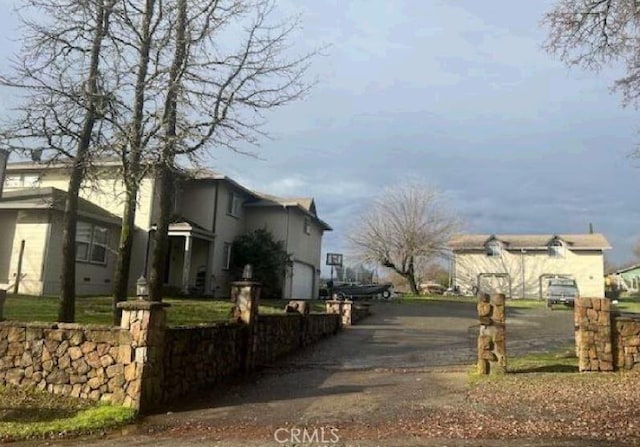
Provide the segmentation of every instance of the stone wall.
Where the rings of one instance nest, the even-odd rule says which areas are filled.
[[[167,328],[165,335],[165,343],[163,400],[166,401],[176,396],[181,396],[206,384],[214,384],[243,370],[244,350],[246,342],[247,326],[236,324],[218,324],[208,326]]]
[[[337,332],[341,326],[341,316],[337,314],[313,314],[259,315],[252,318],[253,324],[234,323],[182,328],[166,328],[164,303],[136,300],[117,304],[122,310],[121,327],[114,328],[71,324],[29,324],[10,322],[0,322],[0,385],[7,383],[46,390],[52,393],[110,402],[147,412],[174,397],[183,396],[207,385],[214,384],[240,373],[249,371]]]
[[[163,401],[192,392],[205,386],[221,382],[235,375],[242,374],[246,369],[249,329],[247,325],[233,323],[223,324],[209,326],[168,328],[165,332]],[[316,342],[320,339],[337,332],[340,327],[339,316],[326,314],[287,314],[285,315],[258,315],[256,319],[255,362],[250,368],[270,363],[279,358]]]
[[[613,353],[613,344],[611,324],[611,305],[609,299],[597,298],[576,298],[575,303],[574,315],[576,350],[579,361],[579,371],[610,371],[614,370]]]
[[[0,322],[0,384],[7,383],[22,386],[32,386],[52,393],[108,402],[133,407],[139,393],[141,370],[136,369],[134,353],[131,345],[132,339],[129,331],[118,328],[91,326],[82,326],[75,324],[28,324],[12,322]]]
[[[613,320],[613,355],[614,367],[617,369],[640,369],[640,315],[623,315],[619,316],[615,316]]]
[[[340,317],[335,314],[311,314],[304,316],[300,314],[287,314],[285,315],[258,315],[257,323],[256,365],[269,364],[278,358],[297,350],[303,346],[307,346],[328,335],[334,334],[340,329]]]

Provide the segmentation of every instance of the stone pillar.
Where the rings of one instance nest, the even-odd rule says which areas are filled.
[[[184,252],[183,261],[182,286],[182,293],[187,294],[189,293],[189,283],[191,267],[192,241],[192,237],[188,235],[185,238]]]
[[[599,298],[576,298],[575,302],[574,313],[576,351],[579,361],[579,371],[610,371],[614,370],[613,358],[611,316],[611,308],[609,299]]]
[[[478,315],[480,323],[478,342],[478,372],[481,374],[502,374],[506,373],[506,357],[505,294],[480,294],[477,306]]]
[[[137,409],[141,412],[147,412],[162,402],[163,397],[164,365],[164,338],[166,323],[165,307],[170,306],[165,303],[139,300],[118,303],[118,308],[122,309],[121,327],[130,331],[131,335],[131,354],[133,361],[125,367],[125,377],[133,380],[127,390],[127,395],[124,401],[125,406]]]
[[[246,372],[250,371],[254,369],[256,360],[258,339],[257,326],[258,313],[261,289],[261,283],[252,281],[238,281],[231,284],[231,299],[235,304],[233,311],[233,318],[236,322],[245,324],[248,326],[244,366]]]
[[[6,298],[6,290],[4,289],[0,289],[0,321],[3,321],[4,319],[3,313],[4,311],[4,306]],[[1,190],[1,185],[0,188]]]
[[[328,313],[341,315],[341,326],[352,326],[352,310],[353,302],[345,300],[346,301],[336,300],[330,300],[326,302],[326,312]]]

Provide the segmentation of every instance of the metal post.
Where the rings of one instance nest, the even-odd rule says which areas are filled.
[[[521,261],[522,281],[522,297],[524,300],[525,296],[525,272],[524,255],[527,251],[525,249],[521,249]]]
[[[22,275],[22,268],[23,260],[25,245],[25,240],[22,240],[21,243],[19,254],[17,269],[16,278],[14,288],[14,294],[18,294],[19,290],[19,287]]]

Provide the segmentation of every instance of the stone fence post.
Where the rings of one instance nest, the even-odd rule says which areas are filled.
[[[246,372],[253,370],[256,362],[258,338],[257,324],[259,305],[261,290],[261,283],[253,281],[236,281],[231,284],[231,299],[235,304],[233,311],[233,318],[236,322],[246,324],[248,328],[245,353],[244,367]]]
[[[345,300],[346,301],[338,300],[330,300],[326,302],[326,312],[330,314],[337,314],[341,316],[341,326],[352,326],[352,310],[353,302]]]
[[[610,300],[602,298],[576,298],[574,312],[576,351],[579,361],[579,371],[610,371],[614,369],[612,340],[611,306]]]
[[[478,342],[478,372],[481,374],[502,374],[506,373],[506,339],[505,294],[480,294],[477,306],[478,315],[480,323]]]
[[[127,390],[124,405],[137,409],[141,412],[148,412],[163,400],[164,363],[164,339],[166,324],[166,316],[165,309],[169,304],[159,302],[138,300],[118,303],[118,308],[122,310],[121,327],[129,330],[131,337],[131,345],[127,354],[132,360],[124,368],[125,379],[133,381]]]

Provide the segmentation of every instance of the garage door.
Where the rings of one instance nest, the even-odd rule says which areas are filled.
[[[314,270],[312,266],[298,262],[294,262],[293,267],[293,276],[292,299],[309,299],[313,298]]]

